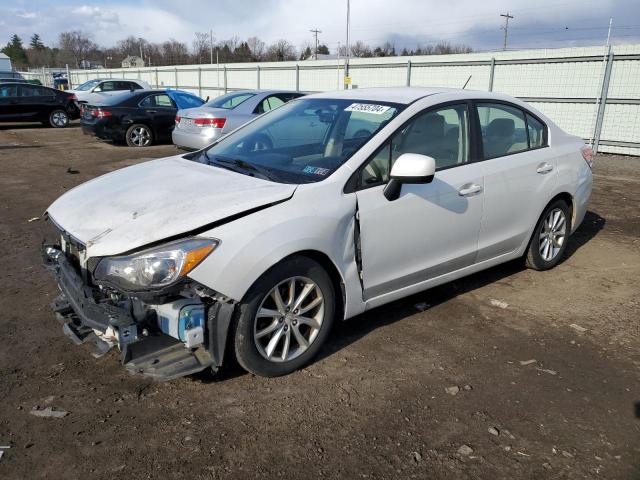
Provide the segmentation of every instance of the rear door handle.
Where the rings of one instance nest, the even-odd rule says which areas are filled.
[[[150,109],[145,110],[149,113],[157,113],[157,110],[151,109]]]
[[[467,184],[462,187],[459,191],[459,195],[462,196],[471,196],[476,194],[482,192],[483,189],[482,186],[475,184],[471,183],[473,184]]]
[[[551,164],[544,162],[539,165],[538,166],[536,171],[540,174],[544,174],[548,173],[552,171],[554,167]]]

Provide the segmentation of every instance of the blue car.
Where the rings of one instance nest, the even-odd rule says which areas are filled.
[[[113,96],[106,97],[97,102],[83,106],[81,118],[81,125],[84,133],[109,141],[124,143],[132,147],[145,147],[158,143],[171,140],[171,133],[175,125],[176,112],[180,109],[198,107],[205,103],[203,99],[186,91],[167,89],[160,90],[137,90],[124,92]]]

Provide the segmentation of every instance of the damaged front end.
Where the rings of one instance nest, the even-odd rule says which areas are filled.
[[[61,291],[52,306],[65,334],[76,344],[92,344],[94,357],[100,357],[116,346],[120,351],[121,362],[129,372],[143,374],[159,380],[168,380],[212,368],[214,372],[222,365],[228,329],[235,305],[233,301],[184,276],[177,281],[160,287],[137,291],[121,288],[113,282],[97,279],[95,273],[102,259],[87,258],[85,245],[49,221],[53,229],[43,242],[42,253],[44,266],[53,273]]]

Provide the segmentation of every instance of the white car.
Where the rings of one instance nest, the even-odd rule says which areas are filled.
[[[505,95],[477,91],[413,88],[381,88],[322,93],[300,98],[254,120],[204,150],[138,164],[92,180],[64,194],[46,210],[53,232],[43,248],[45,262],[54,272],[62,293],[54,305],[65,332],[77,342],[92,341],[100,354],[116,344],[129,371],[166,379],[221,366],[227,346],[246,370],[265,377],[286,374],[308,363],[326,340],[334,320],[344,320],[381,305],[521,256],[529,267],[543,271],[560,263],[570,235],[583,220],[592,189],[591,151],[580,138],[565,133],[541,113],[521,101]],[[255,149],[256,137],[269,137],[271,148]]]
[[[137,90],[146,90],[151,89],[149,84],[141,80],[119,79],[107,78],[109,79],[96,79],[90,80],[69,91],[76,95],[78,104],[94,103],[105,97],[121,93],[124,91]]]

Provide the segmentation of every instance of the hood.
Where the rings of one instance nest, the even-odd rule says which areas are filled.
[[[246,211],[290,198],[296,189],[296,185],[275,183],[216,167],[198,163],[176,156],[139,164],[104,175],[81,185],[64,194],[49,207],[47,212],[57,225],[86,245],[88,257],[120,254],[157,241],[192,231],[206,225]]]

